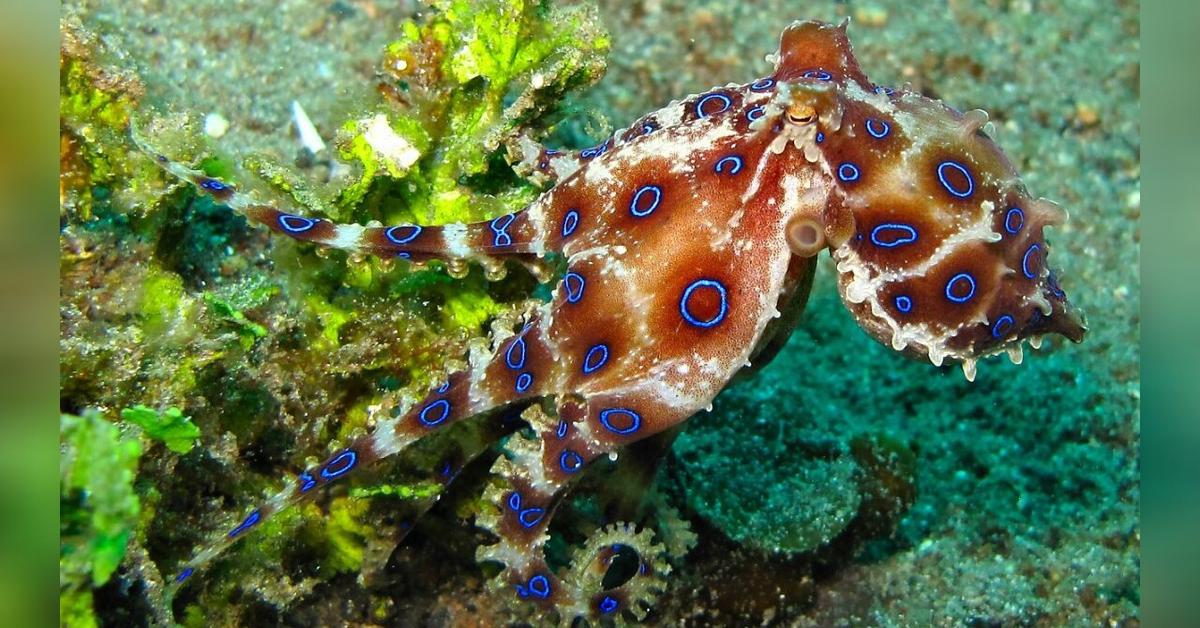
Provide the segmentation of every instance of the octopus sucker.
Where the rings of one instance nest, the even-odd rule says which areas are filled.
[[[540,283],[553,283],[549,298],[497,319],[487,340],[471,342],[466,356],[449,356],[445,379],[409,404],[373,404],[370,431],[338,447],[180,566],[170,586],[177,588],[272,514],[455,423],[505,407],[519,410],[529,429],[508,439],[508,455],[496,459],[484,498],[490,506],[476,521],[498,540],[477,550],[478,559],[502,565],[493,590],[569,624],[644,617],[655,597],[672,584],[651,533],[623,523],[604,528],[576,559],[572,578],[551,572],[542,551],[555,510],[585,468],[597,459],[615,460],[622,448],[675,427],[705,409],[739,371],[768,362],[800,317],[822,250],[831,252],[842,302],[865,332],[891,349],[938,365],[956,361],[972,382],[980,359],[1003,353],[1019,365],[1025,340],[1036,350],[1049,332],[1080,341],[1086,328],[1048,264],[1043,227],[1064,223],[1067,213],[1047,199],[1029,200],[1019,175],[985,129],[989,116],[979,108],[961,113],[906,88],[893,92],[869,81],[849,44],[847,25],[798,20],[784,29],[770,71],[748,82],[727,84],[669,103],[582,152],[550,149],[521,134],[497,143],[518,174],[547,189],[524,209],[476,223],[344,225],[254,200],[238,187],[162,156],[133,128],[133,140],[163,168],[256,224],[288,238],[419,266],[438,259],[450,277],[463,278],[477,264],[493,282],[504,277],[510,260],[529,269]],[[604,591],[592,565],[619,537],[636,550],[645,572],[615,589]],[[561,273],[550,267],[549,259],[563,260]]]

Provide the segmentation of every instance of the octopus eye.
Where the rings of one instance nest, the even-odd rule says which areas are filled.
[[[801,125],[806,125],[812,123],[815,118],[815,114],[810,110],[803,112],[794,112],[789,110],[786,115],[788,121],[794,124]]]

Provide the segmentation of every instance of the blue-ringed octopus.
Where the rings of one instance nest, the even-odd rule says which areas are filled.
[[[629,594],[629,583],[605,590],[581,590],[549,569],[543,551],[551,518],[570,484],[593,461],[686,420],[709,405],[737,372],[770,360],[794,326],[807,298],[820,251],[831,251],[841,298],[862,328],[883,344],[938,365],[954,360],[972,380],[978,359],[1003,352],[1019,363],[1025,339],[1035,346],[1045,334],[1058,333],[1078,343],[1086,327],[1048,267],[1043,229],[1065,221],[1065,213],[1049,200],[1031,198],[1014,167],[986,132],[987,115],[979,109],[963,113],[912,91],[874,85],[859,67],[842,26],[802,20],[784,29],[769,76],[696,94],[651,112],[593,148],[572,152],[548,149],[525,137],[512,141],[510,153],[516,171],[551,187],[522,211],[473,224],[362,226],[295,214],[256,202],[233,185],[172,161],[134,138],[160,165],[254,222],[280,234],[334,248],[420,263],[442,259],[452,273],[473,261],[492,269],[509,259],[535,268],[551,253],[567,264],[556,282],[550,300],[528,308],[514,327],[496,336],[412,407],[383,409],[371,433],[349,443],[261,505],[184,565],[174,578],[176,586],[273,514],[372,463],[396,454],[429,434],[499,407],[534,406],[553,410],[524,413],[534,437],[514,436],[492,470],[504,482],[484,494],[494,508],[477,519],[500,540],[478,550],[479,559],[503,564],[499,579],[509,594],[567,622],[644,614]],[[652,576],[653,562],[645,559],[633,580]]]

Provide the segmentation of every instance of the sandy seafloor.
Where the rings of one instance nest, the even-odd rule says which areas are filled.
[[[1050,232],[1052,266],[1060,270],[1063,286],[1088,316],[1090,334],[1081,346],[1053,340],[1018,367],[997,359],[981,364],[977,382],[968,385],[957,370],[906,361],[859,333],[837,300],[828,261],[818,275],[810,309],[788,347],[773,367],[719,399],[714,414],[693,419],[668,466],[681,485],[694,487],[693,506],[719,522],[732,495],[776,489],[768,467],[786,468],[787,445],[773,448],[741,421],[768,407],[795,410],[798,432],[836,440],[849,432],[885,432],[910,444],[918,458],[918,499],[883,553],[791,576],[783,560],[771,577],[803,579],[813,586],[757,581],[752,585],[805,593],[744,615],[720,607],[744,585],[735,576],[716,584],[698,572],[744,557],[740,547],[719,558],[699,547],[652,619],[663,624],[908,625],[1136,625],[1139,621],[1139,146],[1138,6],[1137,2],[996,0],[835,2],[666,0],[631,2],[604,0],[599,11],[614,40],[608,75],[576,102],[619,126],[673,98],[762,75],[781,28],[794,18],[853,19],[850,36],[866,73],[878,84],[908,83],[961,109],[984,108],[998,125],[997,141],[1009,153],[1032,193],[1058,201],[1071,212],[1070,224]],[[301,102],[325,137],[368,96],[380,51],[414,3],[360,0],[191,0],[70,0],[64,8],[128,56],[123,60],[142,76],[152,102],[182,110],[223,115],[231,128],[216,144],[232,155],[266,150],[288,158],[299,149],[289,124],[291,100]],[[410,615],[432,625],[468,623],[467,617],[430,610]],[[732,471],[718,483],[695,478],[696,465],[710,473]],[[749,450],[759,465],[741,464]],[[428,604],[447,600],[444,587]]]

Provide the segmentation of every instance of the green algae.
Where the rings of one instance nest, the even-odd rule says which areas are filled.
[[[121,418],[140,427],[147,437],[162,442],[173,452],[183,454],[189,452],[195,445],[200,436],[200,430],[178,407],[171,407],[161,412],[142,405],[121,410]]]
[[[60,615],[70,626],[92,626],[98,624],[92,608],[92,588],[106,584],[124,559],[127,546],[136,528],[140,506],[133,484],[142,449],[136,438],[121,434],[117,426],[103,419],[97,411],[89,410],[78,416],[63,414],[60,418],[60,598]]]

